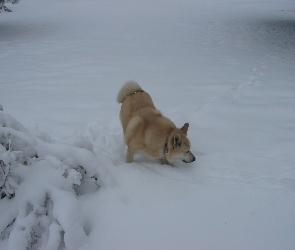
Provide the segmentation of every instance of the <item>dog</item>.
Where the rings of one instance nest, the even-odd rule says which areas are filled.
[[[172,161],[179,159],[187,163],[195,162],[195,157],[190,150],[190,142],[187,135],[189,124],[185,123],[182,128],[177,128],[171,120],[161,114],[161,112],[155,108],[154,104],[150,95],[141,88],[137,82],[133,81],[128,81],[122,87],[117,96],[117,103],[121,103],[120,118],[123,129],[125,142],[127,146],[126,163],[132,163],[135,154],[139,153],[143,153],[151,159],[159,159],[161,163],[170,165]]]

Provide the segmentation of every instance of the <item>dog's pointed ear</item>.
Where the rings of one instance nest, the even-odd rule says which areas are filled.
[[[189,123],[185,123],[181,129],[186,135],[188,130],[189,124]]]
[[[181,146],[182,142],[181,136],[179,134],[175,134],[177,135],[174,135],[173,142],[173,148],[175,148]]]

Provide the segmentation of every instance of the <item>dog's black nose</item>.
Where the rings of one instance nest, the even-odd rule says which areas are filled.
[[[193,155],[193,157],[191,161],[182,160],[183,162],[188,163],[194,162],[196,159]]]

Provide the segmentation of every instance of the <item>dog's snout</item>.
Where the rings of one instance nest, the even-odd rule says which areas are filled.
[[[182,161],[186,163],[190,163],[195,161],[196,159],[194,155],[192,155],[192,157],[188,160],[183,159]]]

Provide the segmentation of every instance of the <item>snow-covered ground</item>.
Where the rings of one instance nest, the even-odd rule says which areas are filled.
[[[10,6],[13,13],[0,13],[0,102],[4,110],[0,115],[0,144],[0,159],[7,164],[14,160],[8,184],[16,192],[13,199],[0,199],[0,249],[77,249],[128,250],[224,249],[295,250],[295,6],[292,0],[205,0],[151,0],[147,1],[121,0],[23,0],[17,5]],[[123,83],[131,79],[136,80],[152,96],[157,108],[179,126],[190,122],[188,134],[197,160],[190,164],[175,162],[172,166],[164,166],[138,155],[132,164],[124,164],[126,147],[124,143],[119,117],[120,106],[116,103],[116,95]],[[8,135],[13,135],[9,145]],[[20,157],[19,150],[25,150]],[[95,186],[96,177],[99,187]]]

